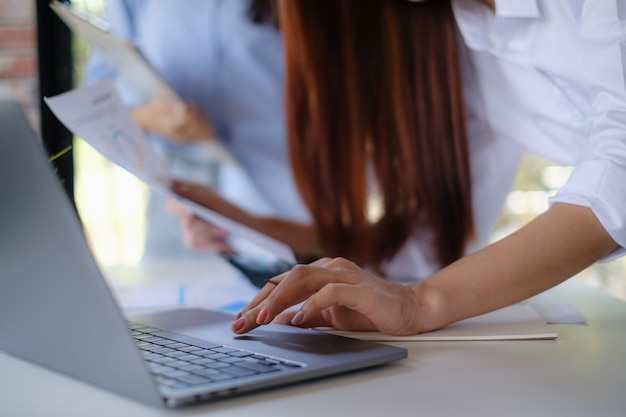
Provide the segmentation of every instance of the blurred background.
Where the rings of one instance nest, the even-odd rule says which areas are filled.
[[[75,200],[85,226],[92,249],[99,262],[104,265],[135,265],[140,262],[143,252],[143,238],[145,230],[146,187],[134,177],[106,160],[83,141],[75,139],[73,143],[75,176],[74,181]],[[38,106],[36,12],[34,2],[19,0],[0,0],[0,96],[17,96],[29,110],[33,123],[37,125]],[[517,178],[514,189],[509,196],[498,228],[493,235],[494,240],[506,235],[547,209],[547,198],[564,183],[571,171],[569,167],[556,166],[547,161],[532,157],[527,157]],[[591,284],[602,288],[617,297],[626,300],[626,258],[611,262],[594,265],[580,274],[580,278]],[[80,37],[72,37],[72,51],[74,59],[73,78],[77,87],[81,84],[84,64],[89,52],[89,45]],[[107,0],[73,0],[72,4],[86,12],[101,16]]]

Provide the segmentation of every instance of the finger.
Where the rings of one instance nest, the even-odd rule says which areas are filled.
[[[273,321],[273,323],[288,325],[293,325],[304,328],[332,328],[340,330],[362,330],[362,331],[375,329],[374,324],[366,317],[355,311],[342,307],[332,307],[322,311],[318,314],[308,318],[305,322],[294,324],[294,318],[297,314],[299,310],[288,310],[278,315]]]
[[[272,278],[268,282],[242,310],[237,316],[238,317],[259,306],[276,287],[276,286],[283,278],[286,273],[282,274]]]
[[[270,312],[277,314],[286,308],[294,304],[292,299],[295,298],[307,297],[315,293],[330,283],[336,283],[357,284],[363,279],[361,275],[364,271],[362,270],[353,263],[342,258],[322,258],[307,265],[302,264],[294,266],[281,281],[281,285],[279,285],[266,306]],[[272,319],[275,315],[271,314]]]
[[[333,263],[327,259],[322,261],[307,265],[297,265],[289,271],[281,278],[280,283],[267,297],[265,301],[253,311],[257,314],[255,321],[259,324],[266,324],[270,322],[279,314],[286,309],[305,300],[322,288],[330,282],[342,282],[343,279],[348,282],[352,282],[352,277],[342,274],[340,270],[335,270],[322,266],[328,263]],[[247,317],[251,317],[253,313],[249,312]]]
[[[168,198],[165,204],[165,207],[168,212],[174,214],[181,215],[185,215],[189,213],[190,213],[188,209],[178,201],[172,198]]]
[[[277,315],[273,322],[273,323],[290,325],[292,321],[294,316],[297,314],[298,310],[288,310],[284,312]]]
[[[209,238],[205,236],[183,235],[183,240],[185,245],[190,248],[196,251],[201,252],[214,252],[230,254],[235,252],[233,248],[227,242]]]
[[[159,117],[160,116],[172,124],[179,124],[185,120],[188,110],[188,108],[186,104],[178,100],[174,100],[162,98],[156,98],[151,101],[152,107]]]
[[[276,287],[277,286],[273,283],[268,282],[244,308],[244,309],[235,316],[231,328],[233,332],[240,334],[245,333],[259,326],[256,320],[262,307],[263,302]]]
[[[186,134],[191,138],[209,140],[215,136],[212,126],[200,109],[191,103],[188,107],[187,112]]]
[[[309,327],[330,326],[338,329],[365,330],[373,330],[375,327],[370,317],[373,313],[371,306],[377,306],[372,297],[372,291],[364,285],[356,285],[341,283],[330,283],[309,298],[292,318],[291,324],[303,327]]]
[[[228,232],[201,219],[191,213],[181,217],[181,226],[183,234],[183,240],[185,245],[197,251],[207,251],[225,253],[234,253],[234,250],[228,242]]]
[[[177,180],[173,180],[171,186],[173,192],[181,196],[190,200],[204,205],[203,202],[209,200],[209,198],[212,193],[205,187],[195,184],[188,182]]]
[[[186,232],[200,236],[205,236],[215,240],[224,240],[229,237],[229,232],[201,218],[190,212],[187,212],[181,219],[181,225]]]
[[[297,265],[291,270],[284,273],[280,276],[279,285],[269,284],[264,287],[235,320],[232,327],[235,333],[244,333],[263,324],[269,323],[279,314],[286,309],[303,301],[330,282],[344,280],[352,283],[356,278],[351,274],[342,274],[342,268],[334,269],[324,267],[333,264],[341,266],[355,265],[351,262],[339,259],[322,258],[308,265]]]
[[[181,116],[184,118],[186,111],[186,106],[181,102],[157,98],[144,105],[138,106],[133,109],[133,116],[140,124],[144,129],[162,134],[168,137],[175,131],[176,126],[180,124]]]

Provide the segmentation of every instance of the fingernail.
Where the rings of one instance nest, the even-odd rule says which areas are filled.
[[[236,332],[240,331],[244,327],[246,323],[246,319],[243,317],[241,317],[239,318],[233,322],[232,327],[232,329]]]
[[[302,320],[304,316],[304,314],[303,310],[299,310],[293,318],[292,317],[291,324],[295,325],[299,324]]]
[[[261,325],[265,324],[268,314],[268,312],[265,307],[263,307],[257,316],[256,321],[257,323]]]
[[[235,320],[239,319],[243,314],[243,311],[239,311],[241,312],[237,313],[234,319]]]

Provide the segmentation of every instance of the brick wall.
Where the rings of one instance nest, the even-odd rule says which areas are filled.
[[[13,97],[18,99],[27,109],[32,122],[38,125],[38,95],[36,33],[36,9],[34,0],[0,0],[0,98]]]

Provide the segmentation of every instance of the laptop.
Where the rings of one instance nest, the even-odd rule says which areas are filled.
[[[230,329],[232,317],[224,313],[200,309],[184,309],[127,317],[119,308],[86,242],[80,221],[48,159],[39,139],[31,128],[20,105],[14,100],[0,101],[0,227],[0,350],[138,401],[158,407],[175,407],[236,396],[246,393],[379,365],[405,358],[408,352],[402,348],[347,338],[292,326],[272,324],[243,335],[235,335]]]

